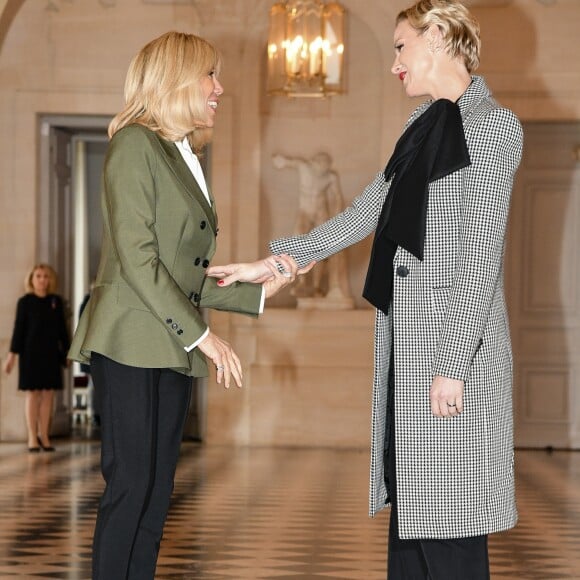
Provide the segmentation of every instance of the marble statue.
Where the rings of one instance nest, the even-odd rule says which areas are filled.
[[[295,235],[305,233],[340,212],[344,207],[338,175],[332,168],[332,159],[329,154],[321,152],[308,159],[277,154],[272,157],[273,164],[277,169],[292,168],[298,172],[298,210],[294,230]],[[299,308],[349,309],[355,307],[351,294],[345,252],[340,252],[316,266],[310,275],[300,277],[291,292],[296,296]]]

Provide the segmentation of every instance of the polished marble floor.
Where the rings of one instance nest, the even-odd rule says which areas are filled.
[[[368,457],[365,451],[321,449],[231,448],[184,443],[177,475],[174,499],[161,548],[157,579],[243,580],[248,579],[316,579],[385,580],[387,512],[372,520],[366,516]],[[57,453],[27,454],[21,444],[0,444],[0,578],[89,580],[90,576],[90,544],[96,504],[102,488],[98,465],[98,441],[56,441]],[[492,578],[553,580],[580,577],[580,452],[517,451],[517,481],[520,524],[513,530],[490,538]]]

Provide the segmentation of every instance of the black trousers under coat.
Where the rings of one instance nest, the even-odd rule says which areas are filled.
[[[465,538],[441,540],[437,539],[400,539],[398,523],[396,473],[395,438],[395,422],[394,403],[395,399],[394,378],[394,357],[392,352],[390,365],[388,390],[388,406],[389,424],[388,443],[385,456],[385,478],[391,501],[391,510],[389,528],[388,563],[387,580],[490,580],[487,539],[487,535]]]
[[[174,476],[191,394],[191,378],[168,369],[145,369],[123,365],[94,352],[91,361],[91,370],[101,411],[101,469],[106,485],[99,507],[93,542],[93,580],[153,580],[161,538],[173,488]]]

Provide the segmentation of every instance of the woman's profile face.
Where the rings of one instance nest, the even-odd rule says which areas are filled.
[[[431,88],[434,82],[435,72],[433,53],[428,49],[427,40],[428,32],[422,34],[409,25],[408,21],[403,20],[396,26],[394,34],[395,59],[391,70],[402,82],[408,97],[433,96]]]
[[[46,269],[42,268],[38,268],[33,271],[31,282],[33,289],[34,293],[41,296],[47,294],[50,283],[50,274]]]
[[[212,70],[201,79],[202,92],[206,105],[206,127],[213,127],[217,108],[219,104],[219,97],[223,92],[223,88],[216,76],[215,71]]]

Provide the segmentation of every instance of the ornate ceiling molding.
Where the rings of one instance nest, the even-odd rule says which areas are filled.
[[[45,9],[48,12],[60,12],[61,8],[66,4],[73,4],[76,0],[46,0],[46,4]],[[117,5],[118,0],[93,0],[102,6],[106,8],[113,7]]]
[[[213,20],[218,13],[221,17],[220,20],[230,20],[238,22],[242,19],[246,12],[246,7],[243,0],[140,0],[145,4],[170,5],[190,5],[198,8],[205,22]],[[473,7],[501,7],[513,4],[514,0],[463,0],[466,6]],[[59,12],[64,4],[72,4],[77,0],[45,0],[46,4],[45,9],[48,12]],[[104,7],[108,8],[116,6],[119,0],[93,0]],[[536,3],[547,6],[553,5],[557,4],[558,0],[535,0]],[[0,8],[2,7],[2,3],[6,4],[9,0],[0,0]]]
[[[512,4],[514,0],[464,0],[465,5],[472,7],[497,7],[506,6]],[[555,5],[559,0],[535,0],[536,3],[548,6],[551,5]]]

